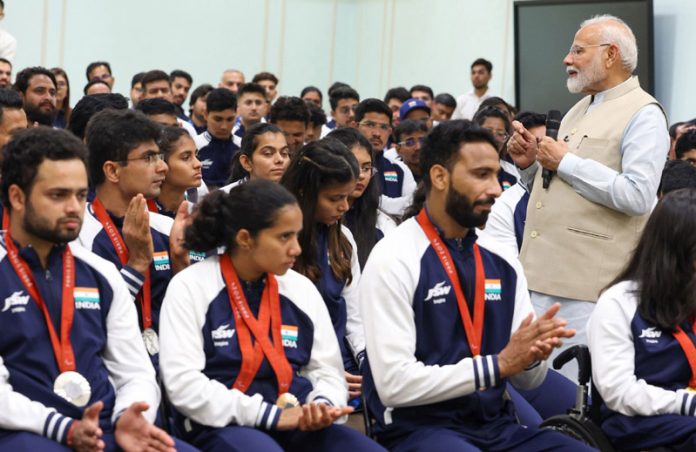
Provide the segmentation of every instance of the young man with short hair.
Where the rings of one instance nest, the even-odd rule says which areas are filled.
[[[380,208],[388,214],[401,216],[411,202],[412,195],[416,188],[416,184],[410,171],[403,162],[389,159],[385,157],[385,147],[392,131],[391,118],[391,111],[387,105],[379,99],[372,98],[363,100],[357,107],[355,111],[355,119],[358,131],[370,141],[375,154],[373,165],[377,170],[376,175],[379,179],[381,188]]]
[[[19,92],[23,99],[24,109],[30,124],[35,124],[50,126],[51,128],[57,114],[56,101],[56,97],[57,85],[55,75],[47,69],[42,67],[30,67],[22,70],[16,76],[14,88]]]
[[[431,108],[434,95],[433,89],[426,85],[419,84],[412,87],[409,92],[410,98],[420,99],[424,102]]]
[[[408,119],[401,122],[394,132],[394,136],[396,141],[396,151],[400,160],[406,164],[417,183],[421,182],[422,172],[420,164],[420,150],[423,141],[428,132],[427,125],[423,122]]]
[[[72,242],[79,235],[83,220],[88,184],[85,162],[87,153],[83,144],[68,132],[44,128],[24,130],[6,147],[2,171],[2,201],[8,210],[8,228],[4,232],[0,245],[0,299],[4,300],[0,321],[3,339],[0,343],[0,426],[0,450],[93,450],[122,448],[132,450],[146,444],[159,450],[190,449],[153,425],[160,401],[160,391],[137,327],[136,311],[126,285],[113,265]]]
[[[411,98],[402,105],[400,109],[400,116],[402,121],[407,119],[421,121],[425,123],[430,131],[432,127],[431,109],[423,100]]]
[[[546,376],[546,359],[564,338],[572,336],[575,331],[565,329],[565,320],[555,318],[559,305],[554,306],[535,320],[523,270],[517,260],[509,258],[494,248],[477,244],[474,228],[485,224],[490,207],[501,191],[497,178],[499,160],[496,144],[489,134],[462,121],[451,121],[441,124],[429,134],[421,151],[425,199],[409,213],[413,215],[379,241],[370,254],[359,282],[359,297],[367,348],[367,356],[363,365],[363,385],[368,408],[375,418],[374,432],[381,443],[391,451],[474,450],[510,451],[515,450],[592,450],[566,435],[519,424],[506,391],[508,381],[515,387],[529,389],[539,386]]]
[[[86,71],[86,77],[88,82],[95,80],[101,80],[107,83],[112,90],[115,80],[112,74],[111,67],[109,63],[104,61],[96,61],[98,62],[93,62],[88,65]]]
[[[163,99],[156,98],[152,99],[145,99],[139,102],[135,109],[137,111],[141,112],[152,121],[164,127],[170,126],[174,127],[178,127],[177,108],[174,104]]]
[[[168,283],[174,274],[189,264],[188,252],[180,247],[187,207],[182,203],[176,220],[148,211],[146,201],[158,197],[168,169],[157,144],[162,129],[139,112],[106,109],[94,115],[88,125],[85,140],[89,150],[88,168],[91,182],[96,192],[95,198],[87,206],[83,228],[78,239],[81,245],[116,265],[131,294],[135,298],[143,340],[153,362],[157,367],[159,348],[158,339],[159,313]]]
[[[394,127],[398,127],[400,120],[400,113],[399,111],[404,102],[411,98],[409,92],[406,88],[402,87],[396,87],[388,90],[384,98],[384,102],[388,105],[392,112],[393,118],[393,123]]]
[[[197,135],[201,134],[207,129],[206,116],[206,99],[209,92],[213,90],[213,86],[209,84],[202,84],[195,89],[192,93],[189,105],[189,117]]]
[[[332,121],[327,122],[322,129],[321,139],[336,128],[355,127],[355,110],[360,101],[360,97],[357,91],[348,86],[343,86],[330,91],[329,95],[329,99],[331,110]]]
[[[262,86],[253,82],[244,85],[240,88],[237,94],[237,107],[239,115],[235,123],[232,133],[235,144],[239,147],[241,146],[241,141],[244,136],[246,130],[253,125],[263,121],[267,110],[267,90]]]
[[[146,72],[139,72],[134,75],[131,80],[130,98],[131,102],[131,107],[134,108],[142,97],[143,96],[142,83],[142,79]]]
[[[83,92],[85,96],[96,94],[106,94],[111,93],[111,89],[109,85],[105,82],[99,79],[95,79],[88,82],[83,89]]]
[[[305,101],[307,105],[309,113],[309,122],[305,136],[305,142],[307,143],[319,140],[322,132],[322,128],[327,122],[327,118],[323,109],[312,102]]]
[[[206,114],[207,130],[196,137],[194,141],[199,151],[198,157],[202,164],[202,173],[204,182],[209,188],[220,187],[226,184],[231,174],[231,165],[233,157],[241,149],[233,141],[232,131],[237,113],[237,98],[232,92],[225,88],[217,88],[209,92],[206,99]]]
[[[2,161],[2,150],[9,141],[14,133],[28,127],[28,123],[26,114],[23,109],[23,103],[19,94],[14,90],[10,89],[0,88],[0,164]]]
[[[275,99],[278,93],[277,91],[277,87],[279,83],[279,79],[273,74],[269,72],[261,72],[256,74],[252,80],[252,84],[253,83],[260,85],[265,89],[267,100],[269,105],[271,105]]]
[[[447,93],[443,93],[436,95],[431,106],[432,110],[432,118],[435,126],[439,122],[451,120],[456,107],[456,99],[451,95]]]
[[[482,101],[489,97],[494,96],[490,92],[488,84],[492,76],[492,63],[482,58],[478,58],[471,64],[471,81],[474,89],[462,95],[457,98],[457,107],[453,115],[453,119],[466,119],[471,120],[478,109]]]
[[[292,96],[282,96],[272,105],[270,113],[270,122],[276,125],[282,130],[287,142],[289,152],[291,157],[295,155],[304,144],[309,121],[309,111],[307,106],[301,98]]]
[[[0,88],[7,88],[11,87],[12,69],[12,63],[8,59],[0,57]]]
[[[696,129],[691,129],[682,134],[677,140],[675,146],[675,156],[677,160],[685,160],[696,166]]]
[[[177,69],[173,71],[169,74],[169,77],[172,94],[172,101],[177,109],[177,117],[184,121],[190,121],[189,117],[184,112],[182,107],[188,96],[189,91],[191,88],[193,80],[190,74],[185,71]]]
[[[159,70],[153,70],[146,72],[141,80],[143,94],[142,99],[155,98],[161,98],[171,102],[173,101],[169,76],[166,72]]]

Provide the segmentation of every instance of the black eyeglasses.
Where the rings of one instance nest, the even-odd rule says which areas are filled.
[[[409,138],[403,141],[396,143],[401,146],[413,147],[417,144],[418,144],[422,145],[424,141],[425,137],[422,137],[418,138]]]
[[[164,161],[165,157],[164,153],[149,152],[144,155],[140,157],[131,158],[120,161],[121,163],[125,162],[141,160],[145,162],[149,165],[154,165],[160,161]]]

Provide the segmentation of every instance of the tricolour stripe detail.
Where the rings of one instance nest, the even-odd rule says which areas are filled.
[[[48,428],[53,418],[57,415],[56,411],[51,411],[47,417],[44,424],[43,433],[42,431],[43,436],[48,437]]]
[[[64,417],[60,422],[58,426],[56,436],[56,440],[62,443],[64,442],[64,438],[67,434],[68,430],[66,427],[70,424],[71,419],[70,418]]]

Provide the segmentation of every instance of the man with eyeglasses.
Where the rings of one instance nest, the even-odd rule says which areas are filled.
[[[111,68],[109,63],[105,61],[96,61],[98,62],[93,62],[88,65],[86,71],[86,77],[88,82],[95,80],[99,80],[103,81],[108,84],[112,90],[115,82],[115,79],[112,74]]]
[[[424,139],[428,132],[426,124],[422,121],[410,120],[404,120],[396,128],[394,134],[396,141],[396,149],[399,159],[404,162],[412,174],[417,184],[421,181],[422,172],[420,164],[420,150]]]
[[[637,65],[637,45],[632,31],[621,19],[604,14],[583,22],[564,61],[568,75],[567,86],[570,92],[587,94],[562,118],[557,141],[548,137],[538,140],[518,122],[513,123],[515,133],[508,143],[508,151],[521,171],[521,178],[531,189],[520,259],[525,267],[535,309],[540,313],[557,301],[562,303],[561,314],[577,332],[576,337],[564,344],[586,343],[585,326],[599,293],[623,268],[627,254],[632,250],[655,203],[661,172],[668,154],[669,142],[665,114],[657,101],[641,89],[637,77],[631,76]],[[542,168],[556,173],[546,189],[542,184]],[[575,369],[567,366],[562,369],[567,376],[576,378]]]
[[[385,149],[392,130],[392,112],[387,104],[377,98],[369,98],[359,103],[355,111],[355,120],[358,130],[371,144],[375,153],[375,160],[374,165],[378,170],[377,175],[380,179],[381,193],[380,208],[389,214],[400,216],[410,204],[413,193],[416,187],[416,183],[411,172],[404,163],[396,159],[390,159],[385,156]]]
[[[331,109],[331,115],[333,119],[322,127],[321,138],[325,137],[332,130],[336,128],[355,127],[356,119],[356,109],[360,101],[360,97],[357,91],[347,85],[330,91],[329,98]]]
[[[87,206],[83,226],[78,239],[81,245],[116,265],[136,302],[143,341],[157,370],[159,346],[158,341],[159,312],[168,283],[174,274],[188,265],[188,252],[180,246],[183,239],[183,224],[187,211],[185,203],[180,206],[175,220],[156,213],[148,212],[146,201],[158,197],[168,168],[156,143],[162,128],[137,111],[107,109],[94,115],[89,124],[85,138],[89,151],[88,165],[90,180],[96,190],[96,197]]]

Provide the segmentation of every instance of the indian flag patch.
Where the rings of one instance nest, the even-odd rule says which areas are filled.
[[[384,174],[384,178],[386,182],[398,182],[398,173],[395,171],[386,171],[382,174]]]
[[[298,334],[298,327],[289,325],[281,325],[281,336],[282,342],[284,347],[293,348],[297,348]]]
[[[510,182],[506,181],[503,181],[502,184],[502,188],[503,190],[507,190],[507,189],[511,188],[511,186]]]
[[[485,300],[490,301],[501,301],[501,286],[500,279],[485,279]]]
[[[97,288],[82,287],[75,287],[73,291],[76,309],[83,309],[100,310],[100,301],[99,292]]]
[[[170,262],[168,253],[164,251],[159,252],[153,252],[153,261],[156,271],[170,270]]]

